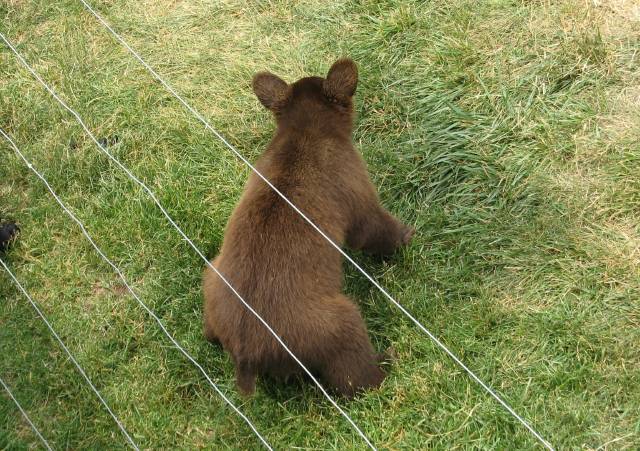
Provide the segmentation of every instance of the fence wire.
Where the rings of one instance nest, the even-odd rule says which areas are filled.
[[[7,393],[30,426],[36,435],[41,441],[47,450],[52,451],[51,447],[47,441],[42,435],[38,429],[32,421],[26,412],[22,407],[9,388],[2,378],[0,378],[0,383]],[[3,264],[4,267],[4,261]]]

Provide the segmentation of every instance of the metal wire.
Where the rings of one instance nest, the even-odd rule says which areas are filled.
[[[42,435],[38,429],[31,420],[26,412],[22,407],[9,388],[5,382],[0,377],[0,383],[6,391],[17,407],[34,432],[41,441],[46,448],[50,451],[52,451],[51,447],[47,441]]]

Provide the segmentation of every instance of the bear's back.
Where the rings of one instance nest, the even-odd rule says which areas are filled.
[[[291,329],[291,320],[307,313],[309,304],[342,291],[342,259],[339,252],[256,174],[251,174],[244,192],[228,223],[221,252],[216,265],[238,292],[275,330]],[[255,166],[284,195],[339,246],[343,245],[349,226],[349,212],[353,207],[351,198],[359,179],[368,180],[366,169],[360,157],[350,145],[326,139],[316,140],[307,138],[291,142],[278,136]],[[230,332],[245,334],[248,328],[268,341],[271,336],[220,281],[215,290],[227,297],[228,309],[224,315],[236,318],[243,331]],[[342,155],[342,161],[336,163],[336,155]]]

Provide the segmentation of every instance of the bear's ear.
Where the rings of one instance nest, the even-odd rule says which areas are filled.
[[[323,84],[323,92],[329,99],[341,102],[346,101],[355,94],[358,78],[358,72],[356,64],[350,58],[343,58],[335,62],[331,67]]]
[[[289,93],[289,87],[286,82],[281,79],[277,76],[268,72],[260,72],[255,75],[252,82],[253,90],[260,102],[269,110],[276,110],[282,107],[288,99]]]

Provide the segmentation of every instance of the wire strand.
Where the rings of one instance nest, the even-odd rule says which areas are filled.
[[[268,450],[273,450],[264,437],[258,431],[251,421],[230,401],[213,381],[204,369],[175,339],[167,330],[162,322],[152,310],[143,302],[132,288],[120,270],[102,251],[97,245],[87,231],[83,224],[68,208],[58,196],[41,173],[37,171],[22,153],[10,137],[0,127],[0,133],[9,141],[16,152],[27,165],[45,185],[57,202],[67,214],[80,228],[83,234],[87,239],[99,255],[112,267],[128,290],[133,297],[146,312],[153,318],[164,333],[172,343],[204,376],[213,388],[223,399],[247,424]]]
[[[135,450],[139,451],[138,447],[129,434],[119,419],[114,413],[100,393],[67,347],[55,331],[45,316],[31,297],[2,259],[0,259],[0,263],[8,273],[22,293],[24,294],[57,341],[69,357],[72,362],[89,385],[106,409],[130,444]],[[0,130],[4,136],[4,131]]]
[[[203,124],[205,128],[210,131],[218,138],[240,159],[296,212],[313,228],[333,246],[391,302],[421,330],[475,381],[516,419],[544,446],[549,450],[553,450],[552,445],[546,440],[525,420],[491,388],[486,384],[451,351],[431,332],[421,323],[403,306],[390,295],[384,288],[313,222],[262,174],[233,146],[216,130],[212,127],[208,121],[176,92],[126,41],[84,0],[80,0],[89,12],[97,18],[103,25],[177,100]]]
[[[71,109],[41,77],[29,65],[5,36],[0,32],[0,37],[29,71],[66,110],[74,116],[81,126],[103,153],[120,168],[147,193],[171,224],[182,237],[196,252],[203,260],[209,268],[215,272],[240,301],[265,327],[276,340],[312,380],[316,386],[320,389],[324,396],[340,413],[351,425],[371,449],[376,449],[364,433],[343,409],[337,403],[311,372],[291,350],[271,327],[244,299],[230,283],[224,275],[216,268],[211,263],[193,242],[187,236],[171,217],[148,186],[139,179],[104,147],[86,125],[78,113]]]
[[[41,441],[48,451],[52,451],[51,447],[47,441],[42,435],[38,429],[31,420],[27,413],[22,407],[9,388],[0,376],[0,383],[6,391],[30,426],[37,436]]]

